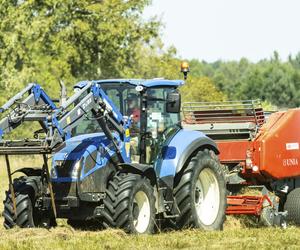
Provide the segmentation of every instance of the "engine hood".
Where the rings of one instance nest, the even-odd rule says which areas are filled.
[[[86,150],[89,150],[89,148],[93,148],[93,149],[101,147],[105,148],[107,152],[109,152],[111,147],[110,146],[110,142],[104,134],[105,133],[95,133],[91,134],[86,134],[73,137],[69,139],[65,142],[65,147],[60,150],[53,155],[53,160],[71,160],[76,161],[80,159]]]

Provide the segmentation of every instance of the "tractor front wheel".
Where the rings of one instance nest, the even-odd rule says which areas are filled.
[[[105,209],[104,210],[104,225],[107,227],[115,227],[123,229],[127,232],[140,234],[147,233],[153,233],[154,229],[155,211],[155,202],[154,191],[148,179],[137,174],[125,173],[117,173],[109,183],[106,193],[106,198],[104,202]]]
[[[226,191],[224,175],[218,160],[213,151],[206,150],[200,151],[193,157],[189,161],[185,169],[176,178],[174,193],[180,211],[180,215],[176,220],[176,227],[181,228],[191,227],[204,229],[205,230],[221,230],[225,219],[226,201]]]
[[[22,228],[43,227],[47,228],[56,225],[55,218],[52,216],[50,216],[51,212],[43,211],[39,211],[39,209],[35,207],[35,203],[37,199],[33,186],[27,184],[28,178],[26,177],[21,177],[14,180],[14,187],[16,203],[16,209],[17,213],[16,217],[15,214],[12,197],[10,191],[6,191],[6,197],[4,201],[4,210],[2,214],[4,218],[4,228],[9,229],[18,226]],[[36,185],[36,190],[38,185],[37,183],[39,178],[34,179],[34,177],[27,177],[31,178],[32,185]]]
[[[29,195],[27,194],[18,194],[16,197],[16,204],[17,216],[15,217],[14,209],[13,208],[13,204],[11,196],[9,192],[7,192],[7,194],[6,198],[4,202],[4,209],[3,213],[4,221],[4,227],[7,229],[13,228],[16,225],[22,228],[35,227],[34,223],[32,202]]]

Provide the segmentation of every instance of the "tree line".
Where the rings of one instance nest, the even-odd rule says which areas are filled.
[[[162,77],[174,79],[183,78],[179,71],[179,66],[182,59],[178,57],[175,48],[165,48],[160,38],[162,24],[155,17],[146,21],[143,17],[143,9],[150,4],[151,0],[107,0],[99,1],[83,0],[79,1],[67,0],[62,1],[56,0],[30,0],[14,0],[10,1],[0,0],[0,105],[30,82],[39,82],[54,99],[59,95],[59,80],[64,80],[70,92],[73,85],[78,81],[86,79],[125,78],[147,78]],[[294,56],[290,56],[287,61],[282,61],[276,50],[271,57],[254,63],[244,58],[238,61],[218,61],[210,63],[196,59],[189,60],[191,72],[185,85],[181,89],[184,101],[210,101],[260,99],[270,106],[275,106],[279,108],[296,107],[300,106],[300,53]]]

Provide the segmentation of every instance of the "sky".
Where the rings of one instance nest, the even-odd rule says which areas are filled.
[[[296,55],[300,50],[300,0],[153,0],[151,5],[145,9],[144,16],[146,19],[152,16],[158,16],[164,25],[162,32],[162,39],[166,46],[174,45],[177,49],[179,56],[183,58],[204,60],[208,62],[212,62],[219,59],[226,60],[238,60],[243,57],[255,62],[265,58],[270,58],[275,50],[278,51],[281,59],[286,60],[289,54]]]

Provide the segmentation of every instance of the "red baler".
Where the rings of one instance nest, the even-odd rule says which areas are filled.
[[[300,108],[292,109],[285,111],[270,113],[264,112],[258,100],[250,101],[218,102],[210,103],[206,102],[188,103],[183,103],[184,128],[202,131],[217,142],[220,153],[219,158],[224,167],[227,178],[227,187],[231,194],[227,199],[228,203],[227,214],[251,214],[262,217],[266,224],[282,223],[284,214],[288,213],[288,219],[300,224],[300,212],[298,206],[300,207],[300,131]],[[260,188],[264,190],[261,195],[251,196],[239,195],[237,191],[246,186]]]

